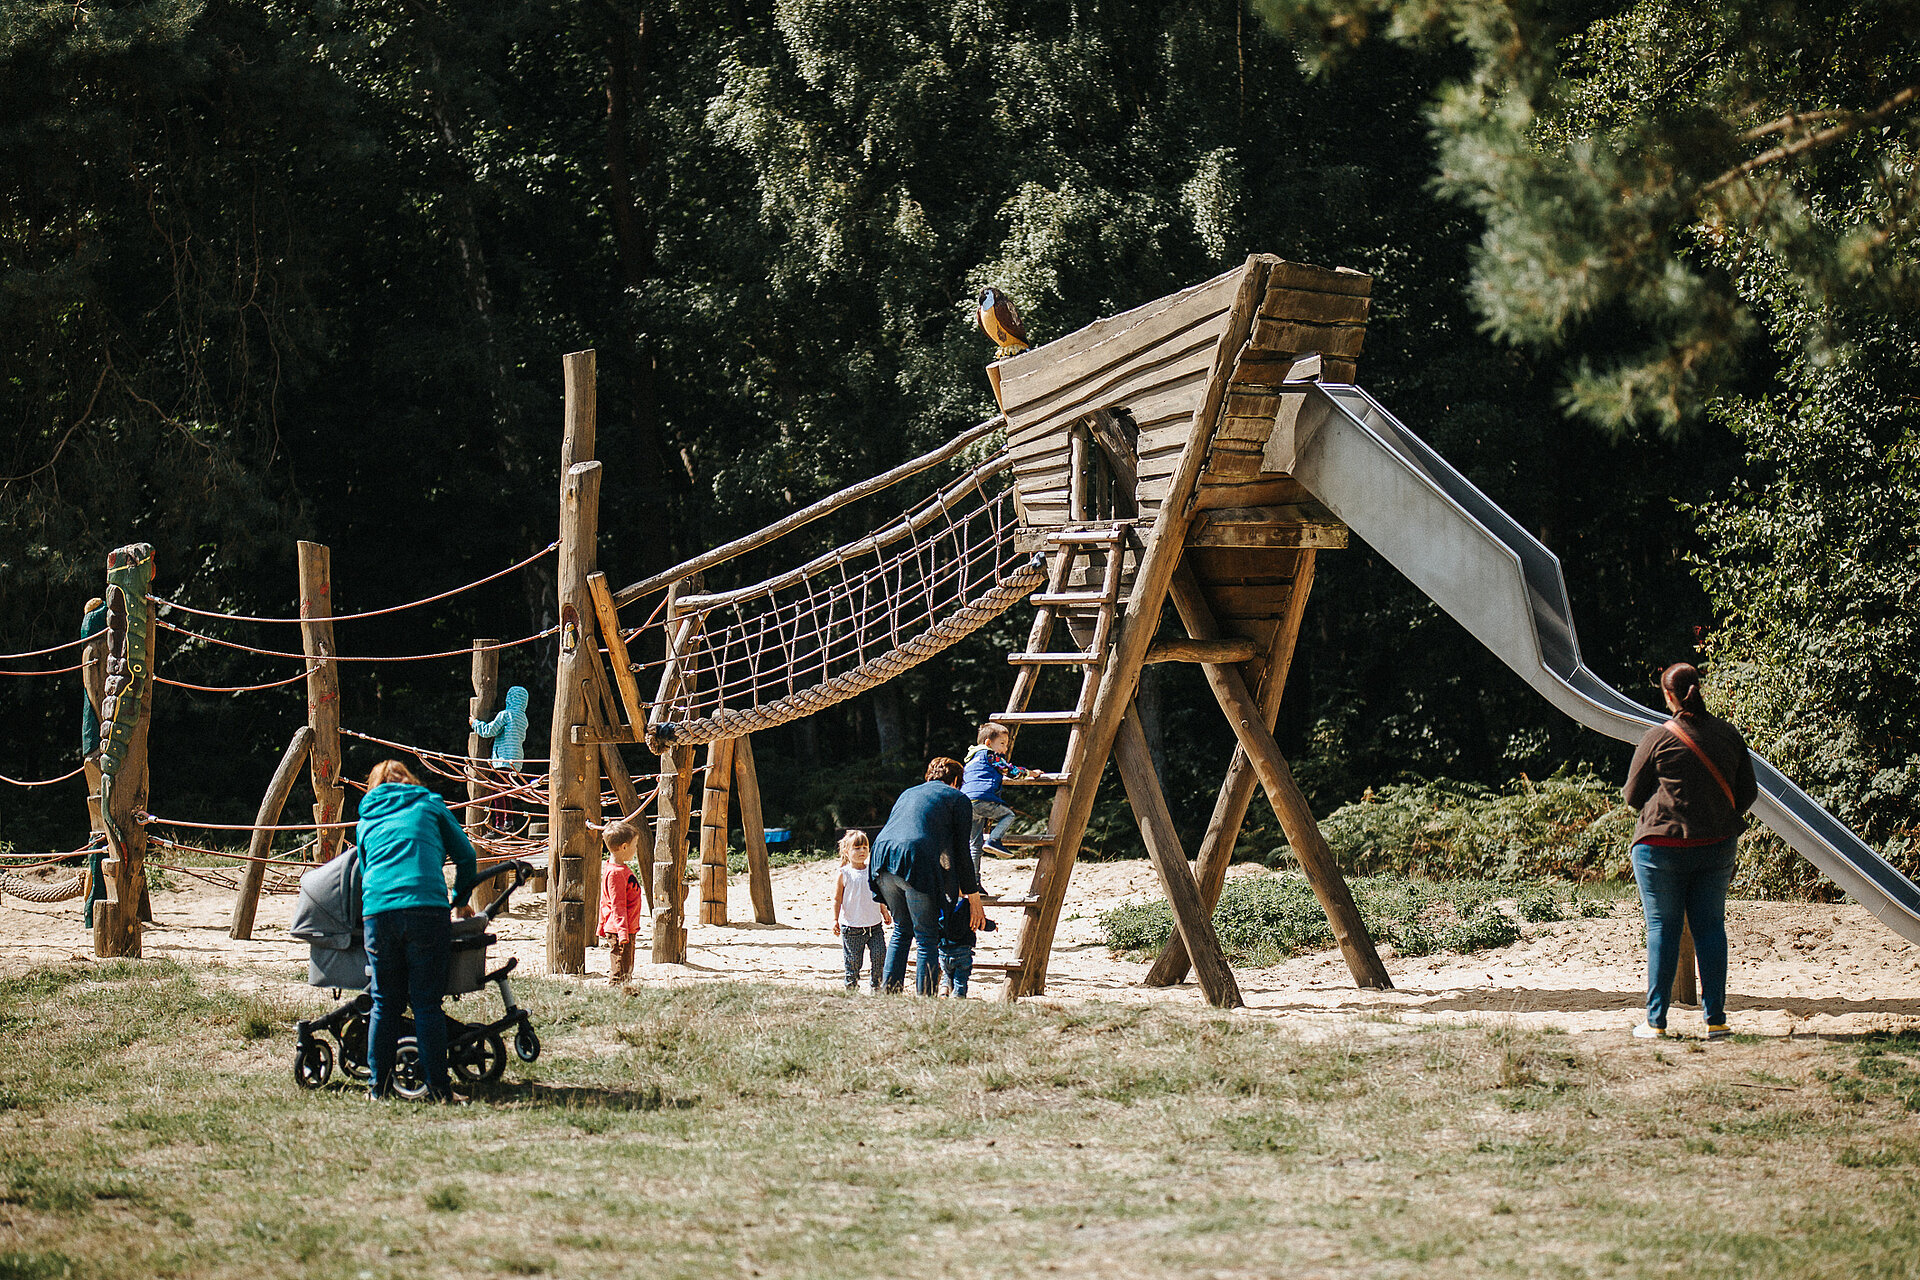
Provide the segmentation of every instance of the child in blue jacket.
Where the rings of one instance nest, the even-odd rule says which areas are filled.
[[[978,730],[977,745],[970,749],[965,759],[961,790],[972,803],[974,821],[969,849],[977,871],[984,851],[998,858],[1010,858],[1015,856],[1000,844],[1018,817],[1002,800],[1002,785],[1005,778],[1024,778],[1031,772],[1012,764],[1005,754],[1010,747],[1011,736],[1006,726],[990,721]],[[983,830],[986,823],[994,823],[991,835],[983,840]]]

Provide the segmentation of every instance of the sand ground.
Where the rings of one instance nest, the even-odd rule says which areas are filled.
[[[1644,978],[1643,928],[1637,906],[1629,900],[1607,917],[1526,926],[1524,938],[1506,948],[1474,954],[1400,958],[1383,951],[1395,990],[1357,991],[1336,951],[1301,956],[1279,966],[1237,970],[1249,1015],[1290,1020],[1310,1035],[1359,1018],[1472,1022],[1502,1020],[1581,1033],[1621,1033],[1639,1019]],[[1729,1005],[1734,1030],[1768,1036],[1843,1035],[1920,1026],[1920,953],[1857,906],[1736,901],[1728,904],[1732,958]],[[832,862],[780,868],[772,876],[779,924],[691,925],[688,966],[637,965],[635,986],[739,980],[835,987],[843,981],[841,947],[831,933]],[[1159,896],[1154,872],[1144,860],[1079,865],[1056,943],[1045,999],[1204,1003],[1196,985],[1156,990],[1141,985],[1146,966],[1114,957],[1099,942],[1098,914],[1110,906]],[[227,938],[231,894],[183,877],[181,889],[153,893],[154,920],[142,940],[145,955],[230,966],[263,982],[297,984],[307,950],[285,934],[294,899],[285,894],[264,896],[250,943]],[[92,958],[75,902],[43,906],[0,895],[0,975],[39,965]],[[495,925],[500,955],[517,955],[523,968],[538,973],[544,964],[544,897],[522,892]],[[990,891],[1024,893],[1032,861],[990,862],[984,876]],[[982,935],[981,960],[1011,959],[1014,928]],[[747,886],[736,877],[729,894],[736,917],[751,917]],[[998,998],[1004,981],[990,972],[974,982],[975,997]],[[587,981],[606,981],[608,952],[591,949]],[[1698,1012],[1680,1011],[1674,1029],[1698,1032]],[[1011,927],[1018,911],[995,912]],[[1248,865],[1233,875],[1269,874]]]

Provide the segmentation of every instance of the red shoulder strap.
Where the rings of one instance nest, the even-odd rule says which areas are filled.
[[[1738,808],[1732,787],[1719,767],[1686,731],[1675,717],[1668,720],[1664,727],[1674,734],[1701,761],[1722,791],[1730,807],[1734,809]]]

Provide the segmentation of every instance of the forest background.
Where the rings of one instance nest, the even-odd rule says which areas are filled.
[[[1336,0],[927,0],[575,0],[0,3],[0,652],[69,640],[114,545],[154,543],[160,595],[205,608],[285,618],[295,612],[295,539],[331,545],[337,610],[376,609],[487,575],[555,538],[562,352],[598,349],[603,564],[617,587],[930,447],[993,412],[971,300],[986,282],[1007,289],[1039,342],[1215,274],[1255,251],[1371,273],[1375,288],[1361,382],[1562,557],[1589,665],[1646,702],[1662,664],[1708,662],[1720,705],[1791,774],[1908,867],[1919,822],[1920,490],[1914,278],[1914,4],[1558,4]],[[1497,788],[1571,769],[1618,779],[1626,749],[1571,725],[1360,544],[1323,560],[1277,734],[1321,814],[1392,784],[1441,780]],[[861,699],[758,739],[771,819],[818,841],[836,824],[874,822],[928,754],[957,753],[1004,698],[1018,617]],[[173,817],[246,822],[305,701],[299,684],[245,696],[159,691],[153,807]],[[343,654],[409,654],[543,631],[554,615],[549,562],[437,607],[339,626]],[[363,732],[457,752],[464,742],[465,661],[347,667],[342,719]],[[1177,819],[1196,837],[1233,743],[1195,672],[1151,667],[1142,695]],[[0,677],[0,775],[39,779],[74,767],[81,696],[76,677]],[[20,848],[73,848],[86,830],[80,785],[0,792],[0,838]],[[299,667],[162,635],[161,673],[203,685],[253,684]],[[533,690],[531,752],[542,755],[554,657],[548,641],[505,651],[502,678]],[[781,564],[878,523],[895,494],[781,544]],[[1096,850],[1138,848],[1115,787],[1092,834]],[[211,635],[297,650],[296,628],[199,622]],[[1805,139],[1807,145],[1716,188],[1712,175]],[[1244,841],[1281,842],[1262,799]],[[376,758],[350,739],[350,772]]]

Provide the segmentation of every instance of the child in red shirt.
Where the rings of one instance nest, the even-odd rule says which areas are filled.
[[[636,937],[644,911],[643,889],[630,864],[637,847],[638,830],[630,823],[623,820],[608,824],[602,833],[608,856],[601,882],[599,936],[610,940],[610,985],[622,986],[632,973]]]

